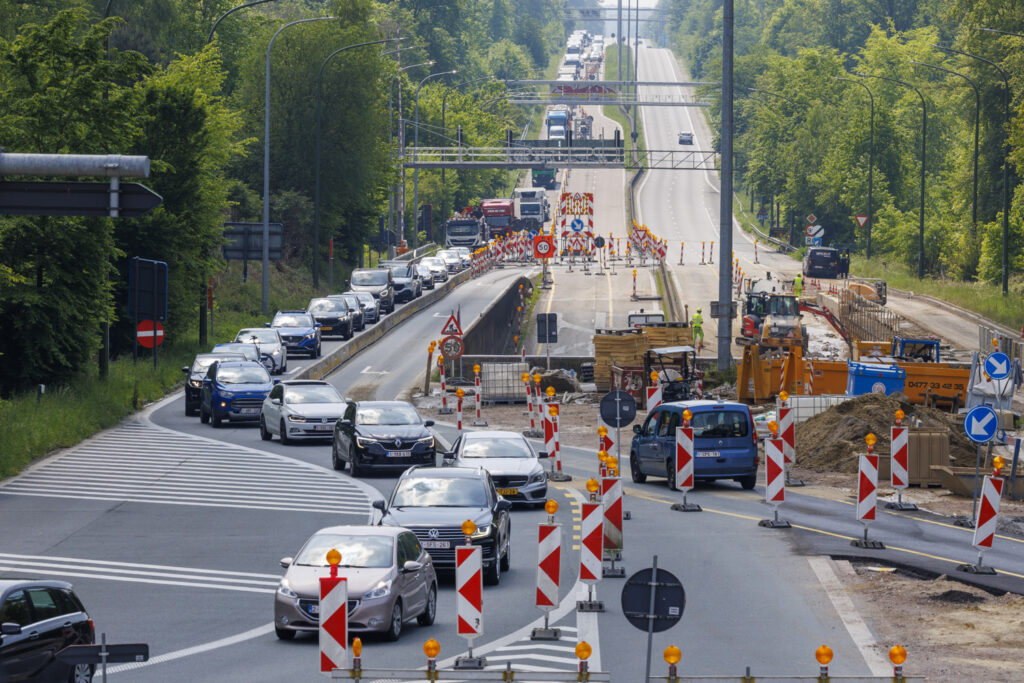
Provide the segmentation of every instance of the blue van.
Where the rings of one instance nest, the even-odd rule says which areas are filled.
[[[676,429],[682,424],[682,412],[688,408],[693,415],[691,422],[694,432],[694,468],[695,480],[710,481],[718,479],[733,479],[740,483],[743,489],[750,490],[755,487],[759,461],[757,435],[749,408],[741,403],[704,400],[665,403],[652,410],[642,424],[634,425],[630,456],[630,472],[634,482],[643,483],[648,476],[667,477],[670,488],[674,489]]]

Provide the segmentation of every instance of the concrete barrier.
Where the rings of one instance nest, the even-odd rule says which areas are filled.
[[[509,285],[505,292],[490,303],[487,307],[464,331],[465,354],[504,354],[515,353],[513,338],[516,334],[515,325],[516,309],[520,301],[518,286],[523,284],[523,300],[528,300],[531,295],[533,286],[531,280],[524,276],[520,276]],[[524,318],[524,329],[527,322]]]

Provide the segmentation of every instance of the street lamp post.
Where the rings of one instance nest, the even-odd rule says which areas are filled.
[[[1003,79],[1004,88],[1003,92],[1004,120],[1005,125],[1003,146],[1005,150],[1002,169],[1003,173],[1002,191],[1003,207],[1001,282],[1003,296],[1008,295],[1008,276],[1009,268],[1008,245],[1010,201],[1009,186],[1009,158],[1010,94],[1009,77],[1006,71],[992,61],[982,57],[951,48],[933,44],[934,47],[943,51],[963,55],[987,64],[997,70]]]
[[[284,25],[274,33],[268,45],[265,64],[265,106],[264,129],[263,198],[262,286],[262,302],[261,309],[264,315],[269,314],[269,254],[270,232],[269,226],[270,158],[270,143],[269,139],[270,129],[271,53],[274,42],[281,32],[290,27],[298,24],[319,21],[334,20],[333,16],[307,18],[294,21]]]
[[[732,262],[731,255],[733,246],[733,136],[734,4],[734,0],[724,0],[722,8],[722,77],[720,154],[721,158],[720,201],[720,247],[717,319],[717,369],[726,370],[733,364],[731,351],[732,339]]]
[[[854,75],[861,77],[875,78],[899,84],[911,89],[920,97],[922,109],[922,129],[920,186],[919,229],[918,250],[918,277],[923,279],[924,275],[924,226],[925,194],[927,123],[927,114],[926,101],[921,92],[914,86],[906,82],[890,77],[854,72]]]
[[[873,94],[869,87],[859,80],[839,77],[832,77],[836,80],[852,83],[863,87],[869,96],[870,108],[869,141],[869,158],[868,181],[867,214],[866,257],[869,261],[871,257],[871,236],[873,217],[872,212],[873,208],[872,204],[873,194],[873,158],[874,136],[874,103]]]
[[[433,59],[420,63],[401,67],[392,78],[389,87],[388,117],[389,125],[389,138],[392,115],[392,89],[397,82],[398,87],[397,96],[398,112],[398,145],[400,165],[400,181],[393,187],[389,203],[389,228],[393,233],[398,227],[398,233],[404,235],[404,208],[405,186],[404,152],[405,144],[404,135],[405,131],[402,102],[402,88],[399,76],[401,72],[424,66],[431,66],[435,63]],[[398,217],[394,215],[397,211],[396,206],[399,202],[403,209]],[[396,195],[400,196],[400,201],[396,199]]]
[[[401,40],[403,38],[388,38],[348,45],[338,49],[328,55],[322,63],[318,71],[315,124],[315,178],[313,256],[312,273],[314,289],[319,287],[319,243],[320,199],[321,137],[322,89],[322,81],[325,68],[332,58],[340,53],[354,48]]]
[[[271,2],[276,0],[253,0],[230,9],[224,13],[215,21],[210,30],[205,44],[209,44],[212,40],[215,32],[221,21],[231,14],[239,10]]]
[[[424,83],[429,79],[446,75],[452,75],[457,73],[457,70],[449,70],[451,71],[440,72],[429,74],[420,81],[416,88],[414,109],[415,113],[414,143],[413,158],[415,163],[417,159],[419,125],[419,106],[418,101],[420,90]],[[415,217],[419,215],[418,192],[418,179],[419,169],[417,166],[414,170],[414,214],[413,237],[413,248],[418,248],[418,225]]]

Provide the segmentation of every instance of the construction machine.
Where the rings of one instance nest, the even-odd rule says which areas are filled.
[[[761,353],[784,352],[795,345],[807,350],[807,336],[806,327],[801,324],[800,302],[792,292],[786,292],[782,282],[771,278],[769,272],[764,279],[746,280],[742,297],[743,309],[741,336],[736,339],[736,343],[744,346],[757,345]]]

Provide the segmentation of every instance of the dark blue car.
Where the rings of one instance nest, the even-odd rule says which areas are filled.
[[[692,412],[691,425],[694,430],[694,480],[734,479],[745,489],[749,490],[755,487],[759,461],[757,435],[749,408],[744,404],[720,401],[697,400],[666,403],[653,409],[641,425],[634,425],[634,434],[630,451],[630,471],[634,482],[643,483],[649,475],[668,478],[669,487],[674,489],[676,429],[682,425],[682,413],[687,408]]]
[[[320,324],[316,322],[312,314],[305,311],[278,311],[274,317],[273,321],[264,325],[277,329],[285,344],[288,354],[303,353],[312,358],[318,358],[321,354],[321,337]]]
[[[202,423],[211,423],[215,427],[220,427],[223,421],[258,421],[263,402],[275,384],[264,366],[254,361],[218,361],[211,365],[203,381],[200,404],[200,418]]]

